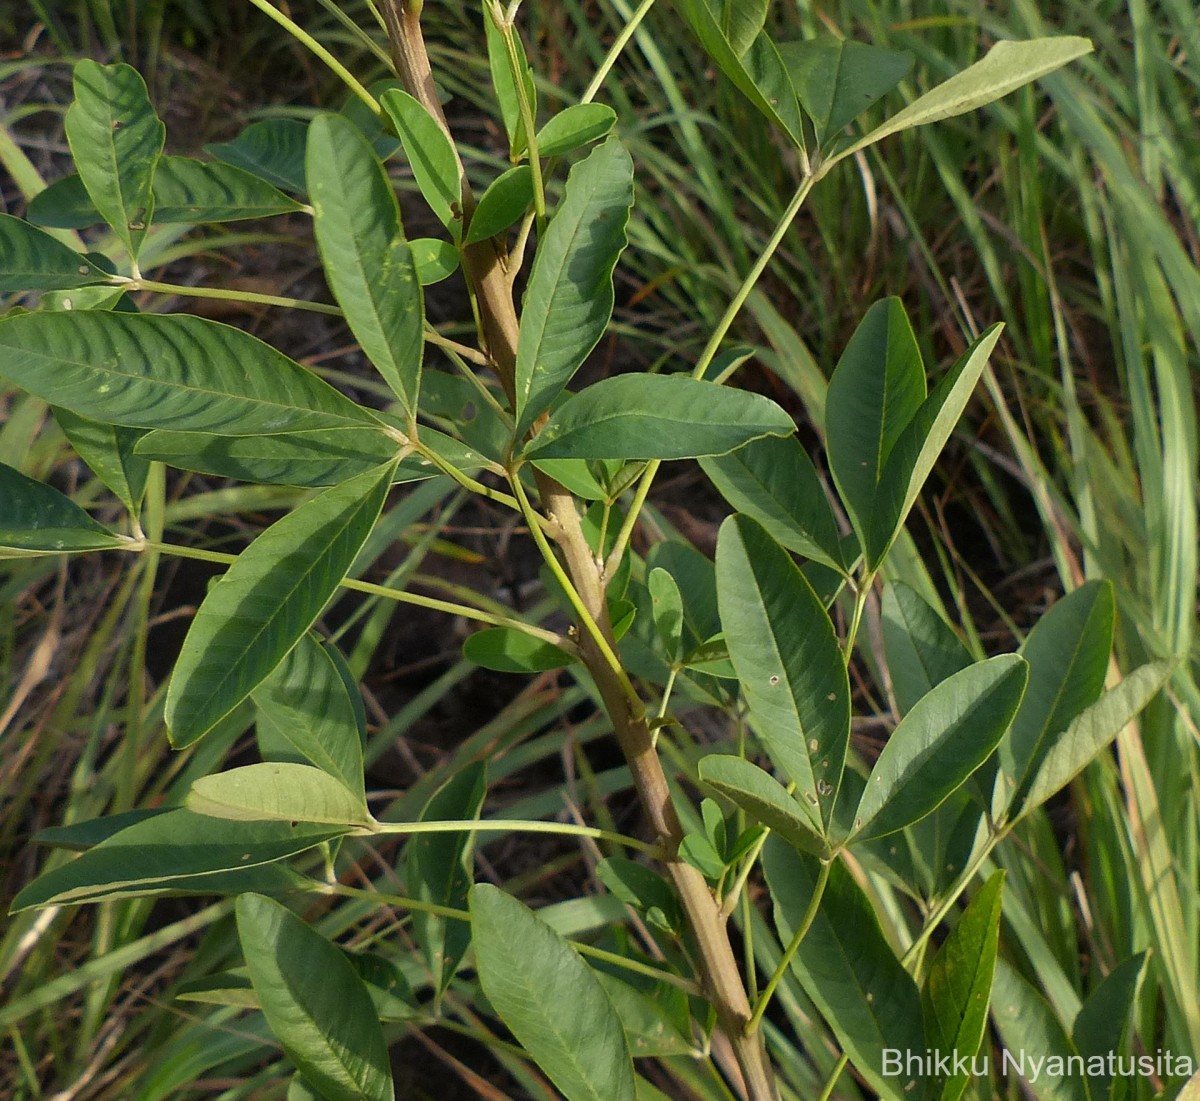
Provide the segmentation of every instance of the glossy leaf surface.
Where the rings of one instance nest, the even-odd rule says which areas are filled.
[[[249,974],[266,1020],[288,1056],[325,1101],[393,1101],[394,1095],[386,1043],[370,995],[351,963],[340,950],[280,904],[259,895],[247,894],[238,899],[236,909],[238,933]]]
[[[614,267],[627,242],[626,228],[633,202],[633,163],[623,144],[612,138],[572,168],[565,186],[564,196],[539,243],[524,298],[517,349],[516,378],[517,436],[522,435],[562,390],[601,337],[610,320],[614,301],[612,282]]]
[[[391,466],[371,470],[304,503],[260,534],[209,592],[193,619],[168,689],[165,716],[174,746],[181,747],[196,741],[260,685],[309,630],[348,572],[378,517],[391,478]]]
[[[605,104],[589,103],[570,105],[550,118],[537,134],[539,156],[545,158],[562,156],[606,136],[616,123],[616,112]]]
[[[479,884],[470,891],[470,906],[477,968],[484,994],[508,1027],[568,1101],[636,1101],[631,1054],[620,1021],[601,984],[576,952],[546,923],[517,900],[491,885]]]
[[[484,629],[470,634],[463,646],[464,657],[478,665],[498,672],[519,673],[531,673],[567,667],[577,659],[558,646],[515,629],[501,627]]]
[[[135,453],[136,444],[143,434],[135,429],[88,420],[66,409],[54,408],[55,418],[72,446],[104,483],[131,512],[135,512],[143,496],[149,471],[149,462]]]
[[[305,192],[304,159],[308,124],[292,119],[269,119],[252,123],[231,141],[207,145],[204,150],[224,162],[240,168],[280,188],[300,194]]]
[[[149,101],[145,83],[137,71],[125,64],[104,66],[86,58],[75,65],[73,80],[75,99],[65,115],[66,136],[77,169],[93,205],[135,257],[154,213],[153,179],[165,139],[165,128]]]
[[[348,831],[344,829],[307,823],[294,826],[284,822],[243,823],[210,818],[185,809],[173,809],[122,829],[69,863],[44,874],[19,893],[13,904],[13,911],[41,905],[75,903],[177,890],[207,893],[250,889],[244,883],[239,886],[236,876],[249,869],[288,858]],[[234,878],[221,878],[233,872]]]
[[[10,466],[0,463],[0,548],[52,554],[73,551],[109,549],[128,545],[127,540],[111,532],[58,490],[25,475]]]
[[[339,115],[325,114],[310,125],[306,158],[306,175],[314,212],[314,231],[327,280],[351,330],[366,355],[399,399],[406,412],[415,419],[423,354],[424,304],[411,252],[405,238],[398,204],[389,178],[361,130]]]
[[[826,835],[847,751],[850,729],[850,690],[845,665],[833,626],[824,606],[788,554],[755,522],[739,515],[724,521],[719,534],[716,573],[720,614],[731,659],[749,707],[752,727],[781,772],[796,784],[796,799],[818,835]]]
[[[533,198],[532,171],[528,165],[521,165],[510,169],[492,182],[480,198],[471,220],[465,243],[472,244],[503,233],[518,221],[530,206]]]
[[[430,208],[456,239],[461,235],[462,203],[462,188],[459,164],[453,145],[439,124],[419,101],[401,89],[392,89],[382,95],[380,101],[395,125],[418,187]]]
[[[108,276],[85,257],[27,222],[6,214],[0,214],[0,294],[37,290],[52,290],[69,289],[108,282]]]
[[[225,435],[254,435],[323,428],[377,427],[377,419],[294,361],[239,329],[187,315],[146,315],[85,311],[20,315],[0,323],[0,376],[48,401],[93,420],[136,427],[218,432]]]
[[[764,435],[788,435],[795,429],[792,419],[782,408],[763,396],[681,376],[629,375],[607,378],[568,398],[552,415],[548,423],[529,444],[527,454],[533,458],[628,459],[675,459],[724,454]]]

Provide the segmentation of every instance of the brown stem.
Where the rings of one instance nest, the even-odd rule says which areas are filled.
[[[749,1001],[718,904],[700,872],[673,855],[664,862],[686,912],[696,942],[698,963],[705,989],[717,1012],[720,1029],[733,1049],[742,1078],[742,1094],[750,1101],[776,1101],[777,1095],[761,1032],[748,1036],[745,1031],[751,1015]],[[580,642],[583,660],[596,683],[655,836],[664,853],[676,854],[683,835],[661,764],[654,748],[644,712],[635,708],[592,640],[585,635]],[[511,402],[515,377],[518,319],[507,274],[507,255],[492,241],[465,249],[464,270],[475,291],[490,356]],[[543,509],[553,523],[555,538],[567,571],[584,604],[610,644],[615,646],[607,611],[602,573],[584,536],[574,498],[555,481],[539,473],[537,481]],[[406,0],[383,0],[382,7],[389,31],[397,73],[409,91],[450,132],[436,95],[418,16]],[[464,217],[468,222],[475,202],[463,175]]]

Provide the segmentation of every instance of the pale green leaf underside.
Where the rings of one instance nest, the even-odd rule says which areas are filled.
[[[483,991],[506,1025],[569,1101],[635,1101],[632,1061],[621,1023],[601,985],[581,958],[554,930],[520,902],[491,885],[481,884],[471,889],[470,904],[476,961]]]
[[[325,1101],[393,1101],[394,1095],[387,1049],[379,1020],[365,985],[344,953],[280,904],[261,896],[249,894],[239,897],[236,908],[238,932],[250,977],[267,1021],[289,1057]]]
[[[167,693],[165,717],[174,744],[181,748],[202,736],[261,684],[311,627],[348,572],[379,514],[392,473],[390,464],[345,482],[302,504],[259,536],[211,589],[198,610],[186,638]]]
[[[711,754],[700,760],[699,773],[701,781],[745,811],[753,818],[800,850],[820,856],[828,855],[829,847],[826,841],[813,830],[811,817],[780,783],[763,770],[744,759],[725,755]]]
[[[356,796],[341,782],[327,772],[309,765],[289,762],[267,762],[240,767],[202,777],[194,782],[187,797],[187,807],[197,813],[213,817],[242,821],[281,821],[322,823],[340,826],[368,828],[373,821],[362,796]]]

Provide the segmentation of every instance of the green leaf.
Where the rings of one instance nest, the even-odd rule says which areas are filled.
[[[1144,951],[1125,960],[1111,971],[1088,996],[1076,1017],[1072,1030],[1072,1041],[1085,1060],[1100,1059],[1100,1066],[1107,1066],[1109,1053],[1120,1054],[1127,1049],[1131,1020],[1134,1016],[1137,992],[1145,973],[1149,952]],[[1103,1073],[1087,1075],[1092,1101],[1106,1101],[1111,1095],[1112,1075]]]
[[[721,30],[733,51],[739,56],[745,53],[763,30],[771,0],[722,0]]]
[[[528,148],[517,89],[517,78],[525,85],[526,93],[534,118],[537,114],[536,86],[528,63],[524,46],[519,34],[514,30],[514,39],[517,55],[518,75],[515,79],[503,36],[491,17],[489,0],[483,0],[483,18],[486,34],[486,44],[492,81],[508,140],[510,159],[515,162]]]
[[[294,827],[285,822],[243,823],[210,818],[184,809],[173,809],[123,829],[69,863],[44,874],[18,894],[12,905],[12,912],[52,904],[72,904],[166,892],[217,893],[250,889],[241,877],[248,870],[293,856],[350,831],[345,828],[303,823]]]
[[[546,158],[562,156],[606,136],[616,123],[617,113],[609,106],[595,103],[571,105],[556,114],[538,131],[537,138],[539,157]]]
[[[30,203],[27,213],[28,220],[40,226],[59,229],[81,229],[103,224],[104,220],[90,199],[80,176],[75,172],[56,181],[37,194]]]
[[[1009,818],[1013,820],[1042,804],[1064,787],[1090,763],[1150,701],[1170,676],[1174,665],[1169,660],[1144,665],[1123,678],[1121,682],[1075,718],[1049,748],[1042,760],[1017,811],[1010,810]]]
[[[499,627],[476,631],[466,639],[463,648],[464,657],[471,662],[494,671],[512,673],[533,673],[568,667],[578,659],[573,655],[553,644],[513,628]]]
[[[666,988],[661,984],[654,984],[659,989],[644,993],[625,981],[603,972],[597,972],[596,976],[619,1018],[633,1058],[643,1058],[682,1055],[698,1056],[697,1048],[683,1036],[676,1025],[668,1008],[660,1003],[658,991]]]
[[[464,244],[469,245],[482,241],[505,232],[525,214],[533,200],[532,170],[527,164],[510,169],[494,180],[481,197],[472,217]]]
[[[997,778],[998,794],[1007,794],[1009,799],[993,804],[993,814],[1002,813],[1035,773],[1057,739],[1082,712],[1096,702],[1104,688],[1115,630],[1115,597],[1111,581],[1092,581],[1080,586],[1049,609],[1031,631],[1020,651],[1030,664],[1030,683],[1023,704],[999,749],[1001,776]]]
[[[627,244],[626,229],[633,203],[633,163],[624,146],[613,137],[572,168],[565,185],[564,196],[539,243],[525,294],[517,347],[516,388],[517,438],[523,437],[539,414],[550,405],[601,338],[611,318],[614,301],[612,280],[616,262]]]
[[[750,762],[737,757],[712,754],[700,759],[699,776],[702,782],[746,812],[750,817],[766,826],[798,850],[820,856],[828,856],[830,849],[825,839],[814,831],[811,815],[770,775]]]
[[[994,325],[975,341],[916,411],[887,455],[871,509],[866,546],[868,563],[873,569],[882,561],[903,524],[931,470],[961,416],[1002,330],[1002,325]]]
[[[615,857],[602,860],[596,867],[596,876],[615,897],[645,914],[651,923],[670,932],[679,933],[685,926],[682,907],[671,885],[659,874],[646,866],[624,858]]]
[[[1019,655],[1002,655],[976,663],[944,680],[913,707],[889,738],[873,768],[856,813],[851,841],[857,842],[891,834],[929,815],[990,756],[1015,716],[1026,687],[1029,667]]]
[[[803,809],[815,833],[826,837],[844,765],[850,735],[850,693],[846,668],[829,613],[788,554],[755,521],[737,515],[723,522],[718,539],[716,574],[720,615],[731,659],[749,707],[752,726],[777,768],[796,785],[797,805]]]
[[[340,950],[280,904],[259,895],[248,894],[238,898],[236,909],[238,934],[249,973],[267,1021],[289,1058],[325,1101],[394,1101],[387,1045],[369,993],[349,960]]]
[[[678,857],[697,870],[712,883],[716,883],[723,875],[726,869],[726,861],[706,835],[692,832],[685,835],[678,848]]]
[[[59,491],[26,476],[10,466],[0,463],[0,548],[51,554],[128,547],[128,540],[111,532]]]
[[[418,281],[422,287],[435,284],[449,277],[458,269],[460,262],[459,252],[452,242],[434,238],[417,238],[409,242]]]
[[[986,1029],[990,996],[997,956],[1004,872],[1000,870],[993,874],[964,911],[930,965],[922,997],[927,1045],[935,1051],[952,1059],[973,1060],[978,1052]],[[968,1073],[952,1073],[947,1077],[938,1076],[927,1087],[926,1096],[944,1101],[959,1101],[969,1081]]]
[[[304,159],[308,124],[292,119],[271,119],[252,123],[230,142],[205,145],[205,151],[222,161],[240,168],[275,186],[301,195],[305,193]]]
[[[258,484],[277,484],[304,487],[324,487],[338,484],[394,459],[399,445],[376,428],[361,427],[306,430],[273,435],[249,436],[226,436],[199,432],[153,431],[141,437],[135,447],[137,456],[166,463],[175,467]],[[431,477],[440,472],[431,464],[415,456],[405,459],[396,470],[397,481]]]
[[[138,430],[91,421],[63,408],[56,407],[53,411],[57,422],[74,449],[112,492],[117,496],[131,513],[136,513],[143,497],[149,472],[149,462],[135,453],[135,446],[143,434]]]
[[[550,459],[534,461],[533,465],[538,469],[560,483],[574,495],[586,501],[601,501],[609,498],[609,493],[592,471],[593,464],[581,459]]]
[[[241,330],[196,317],[110,313],[99,311],[25,314],[0,322],[0,375],[28,392],[89,419],[126,426],[215,432],[226,435],[255,435],[323,428],[378,427],[376,418],[297,363]]]
[[[831,377],[826,400],[825,425],[829,460],[834,481],[863,547],[867,548],[877,488],[891,450],[926,398],[926,383],[920,352],[903,307],[896,297],[875,302],[858,326]]]
[[[165,139],[165,127],[150,104],[145,83],[135,69],[123,64],[104,66],[86,58],[75,65],[73,80],[75,99],[65,115],[66,136],[76,165],[91,202],[135,258],[154,212],[153,179]]]
[[[684,621],[682,596],[677,583],[669,572],[660,568],[654,568],[648,573],[647,586],[651,596],[655,628],[668,660],[675,663],[681,656]]]
[[[569,1101],[636,1101],[631,1054],[618,1016],[595,975],[571,947],[539,917],[515,899],[489,884],[478,884],[469,892],[476,962],[484,994],[512,1033]]]
[[[305,635],[277,667],[252,693],[260,748],[273,748],[275,752],[265,759],[311,764],[331,775],[361,802],[365,799],[362,746],[356,709],[348,688],[330,652],[311,633]]]
[[[362,350],[399,399],[406,413],[415,423],[423,353],[424,305],[411,252],[404,238],[399,208],[389,178],[362,132],[342,116],[329,114],[320,116],[310,125],[306,158],[306,174],[314,212],[314,232],[328,284]]]
[[[462,235],[462,185],[459,162],[453,145],[441,126],[418,100],[402,89],[392,89],[382,94],[380,103],[395,125],[417,184],[428,205],[456,240]]]
[[[471,854],[475,837],[467,831],[416,833],[407,842],[405,882],[408,891],[420,901],[458,909],[464,908],[471,883]],[[430,972],[435,997],[440,998],[450,983],[470,944],[471,930],[467,924],[414,909],[412,916],[416,937]],[[479,818],[486,794],[486,764],[474,761],[446,781],[427,802],[420,816],[420,821],[469,821]]]
[[[755,440],[728,455],[700,459],[700,465],[721,494],[735,510],[750,516],[765,528],[777,542],[791,550],[844,572],[837,522],[818,474],[808,453],[796,438],[770,436]]]
[[[1079,1054],[1046,1000],[1004,959],[997,960],[992,999],[992,1014],[1001,1038],[1012,1059],[1010,1077],[1015,1080],[1018,1075],[1030,1086],[1030,1093],[1040,1101],[1091,1101],[1085,1079],[1073,1074],[1061,1076],[1040,1072],[1048,1059],[1062,1060],[1065,1068],[1068,1059]]]
[[[391,466],[375,469],[328,490],[301,505],[259,535],[211,589],[196,614],[186,638],[167,693],[165,716],[173,744],[180,749],[201,737],[260,685],[312,626],[345,577],[379,515],[391,477]]]
[[[532,458],[635,459],[676,459],[725,454],[763,435],[791,435],[795,427],[791,418],[780,406],[764,396],[678,375],[625,374],[603,380],[568,398],[551,416],[549,421],[528,446],[527,455]]]
[[[188,808],[206,816],[241,821],[283,821],[321,823],[340,826],[369,828],[373,821],[363,797],[355,794],[328,772],[309,765],[287,762],[268,762],[240,767],[202,777],[193,783],[186,800]]]
[[[885,1049],[924,1052],[920,997],[916,986],[891,949],[871,905],[841,860],[831,866],[826,889],[814,921],[791,962],[792,972],[833,1031],[857,1071],[878,1094],[894,1101],[908,1101],[904,1077],[883,1074]],[[763,849],[763,866],[774,904],[775,923],[781,942],[787,945],[806,911],[815,888],[820,866],[817,858],[796,853],[781,838],[769,837]]]
[[[1092,43],[1083,37],[1057,36],[1023,41],[1002,41],[993,46],[985,57],[917,99],[838,155],[839,160],[899,132],[962,114],[986,105],[1092,51]]]
[[[901,714],[906,714],[930,691],[943,681],[971,664],[971,655],[949,625],[915,590],[901,582],[892,581],[885,589],[881,609],[883,636],[889,672],[897,704]]]
[[[736,3],[738,0],[676,0],[676,6],[690,26],[708,55],[731,82],[762,114],[781,128],[797,146],[803,147],[803,128],[795,91],[778,51],[765,32],[759,33],[749,45],[736,50],[724,33],[722,20],[726,3]]]
[[[109,282],[109,277],[82,255],[25,221],[6,214],[0,214],[0,294],[38,290],[61,290]]]
[[[824,35],[802,41],[779,44],[779,53],[790,76],[800,103],[813,122],[818,146],[822,146],[905,78],[913,66],[913,53],[887,49],[869,44]]]

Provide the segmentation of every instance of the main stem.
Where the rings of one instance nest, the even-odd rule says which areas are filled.
[[[665,854],[664,865],[679,895],[695,939],[697,964],[707,994],[716,1010],[720,1027],[735,1053],[748,1101],[777,1101],[777,1095],[761,1032],[746,1034],[752,1010],[718,904],[701,874],[676,856],[684,834],[673,805],[667,780],[655,751],[644,708],[632,702],[597,642],[585,632],[580,639],[581,656],[599,691],[659,848]],[[514,395],[518,319],[507,274],[508,258],[495,242],[482,242],[464,250],[464,270],[476,293],[487,351],[511,401]],[[538,473],[538,485],[542,508],[551,520],[562,563],[582,603],[610,648],[616,648],[605,600],[603,565],[597,565],[583,532],[574,498],[556,481]],[[436,94],[416,8],[409,0],[382,0],[398,76],[409,90],[449,132]],[[475,202],[463,175],[464,215],[468,221]]]

